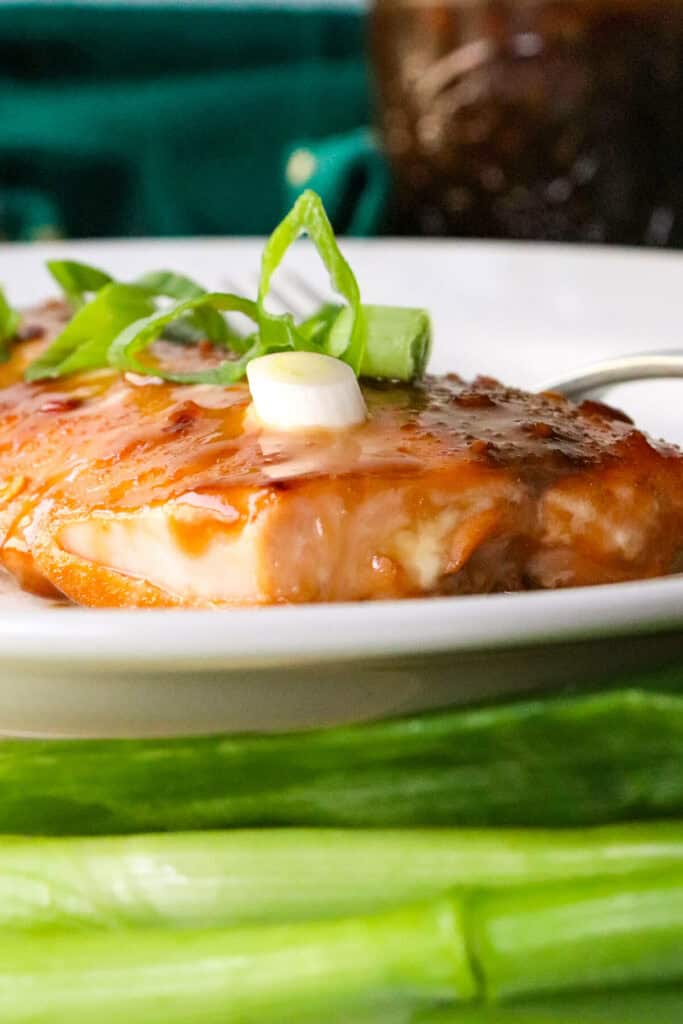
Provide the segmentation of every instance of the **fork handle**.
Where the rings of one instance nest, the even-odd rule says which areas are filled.
[[[683,377],[683,352],[674,350],[618,356],[592,364],[571,377],[554,379],[543,383],[537,390],[542,391],[556,391],[571,399],[576,399],[591,391],[611,385],[642,379],[659,379]]]

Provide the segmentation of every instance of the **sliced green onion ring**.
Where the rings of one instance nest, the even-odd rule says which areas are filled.
[[[180,303],[169,310],[142,318],[130,324],[118,335],[109,348],[107,358],[110,365],[122,371],[132,371],[139,374],[155,376],[178,383],[206,383],[224,385],[235,383],[244,376],[246,365],[251,358],[264,353],[261,339],[256,339],[240,359],[227,359],[214,368],[193,373],[177,373],[143,363],[136,357],[160,337],[165,328],[187,313],[208,310],[218,312],[240,312],[258,324],[258,309],[253,301],[228,293],[215,292],[206,294]]]

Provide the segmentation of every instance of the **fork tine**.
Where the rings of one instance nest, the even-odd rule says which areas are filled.
[[[281,273],[277,282],[271,289],[271,293],[288,307],[297,317],[301,319],[314,313],[329,300],[319,291],[295,271],[288,269]]]
[[[270,300],[276,305],[281,308],[282,312],[290,312],[294,315],[295,319],[303,319],[309,311],[308,304],[306,301],[302,302],[301,296],[289,287],[287,281],[280,279],[276,284],[272,284],[270,288],[269,295]]]
[[[245,274],[234,277],[222,277],[221,287],[232,294],[243,295],[255,295],[258,289],[258,275]],[[240,337],[244,338],[253,333],[254,326],[238,313],[226,313],[226,318],[231,329]]]
[[[221,287],[225,290],[231,293],[250,297],[256,295],[258,290],[258,275],[250,273],[228,277],[223,277],[221,283]]]
[[[299,273],[287,268],[270,287],[269,297],[277,312],[291,312],[298,319],[303,319],[331,300],[313,286]],[[254,294],[258,292],[259,279],[258,274],[249,274],[233,278],[224,278],[224,286],[230,291],[242,294]]]
[[[303,318],[308,312],[309,302],[296,293],[295,289],[289,288],[286,281],[281,279],[271,285],[269,292],[269,305],[276,313],[292,312],[296,318]],[[258,274],[250,274],[224,280],[225,285],[230,291],[250,296],[258,294],[259,281]]]
[[[286,274],[288,279],[308,300],[316,309],[330,300],[330,297],[325,295],[322,290],[316,288],[297,271],[293,269],[287,269]]]

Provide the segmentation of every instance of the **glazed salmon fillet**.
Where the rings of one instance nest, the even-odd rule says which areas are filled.
[[[21,341],[0,373],[0,560],[25,588],[45,595],[59,593],[82,605],[204,607],[392,598],[434,594],[459,594],[605,583],[658,576],[678,570],[683,549],[683,457],[677,448],[651,440],[617,412],[594,402],[576,406],[556,395],[524,393],[484,377],[468,384],[454,376],[427,378],[415,385],[362,384],[369,415],[365,424],[343,431],[278,434],[264,430],[251,413],[248,386],[179,385],[107,370],[29,385],[21,374],[61,328],[68,312],[53,302],[26,316]],[[161,342],[156,353],[195,368],[220,359],[210,346],[188,348]]]

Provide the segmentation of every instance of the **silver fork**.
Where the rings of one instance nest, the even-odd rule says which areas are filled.
[[[636,380],[676,378],[683,378],[683,352],[676,350],[660,350],[616,356],[592,363],[579,369],[573,375],[544,381],[535,386],[534,390],[558,392],[573,400],[579,399],[591,392],[601,391],[607,387]]]
[[[683,350],[659,350],[615,356],[591,363],[568,375],[544,380],[533,386],[533,391],[555,391],[575,401],[592,392],[600,391],[610,386],[637,380],[677,378],[683,378]],[[288,270],[280,273],[277,283],[269,290],[274,306],[290,311],[298,318],[304,318],[326,302],[334,301],[331,296],[325,295],[294,270]],[[249,291],[258,291],[258,279],[256,275],[249,278]],[[227,283],[230,290],[239,290],[240,282]]]

